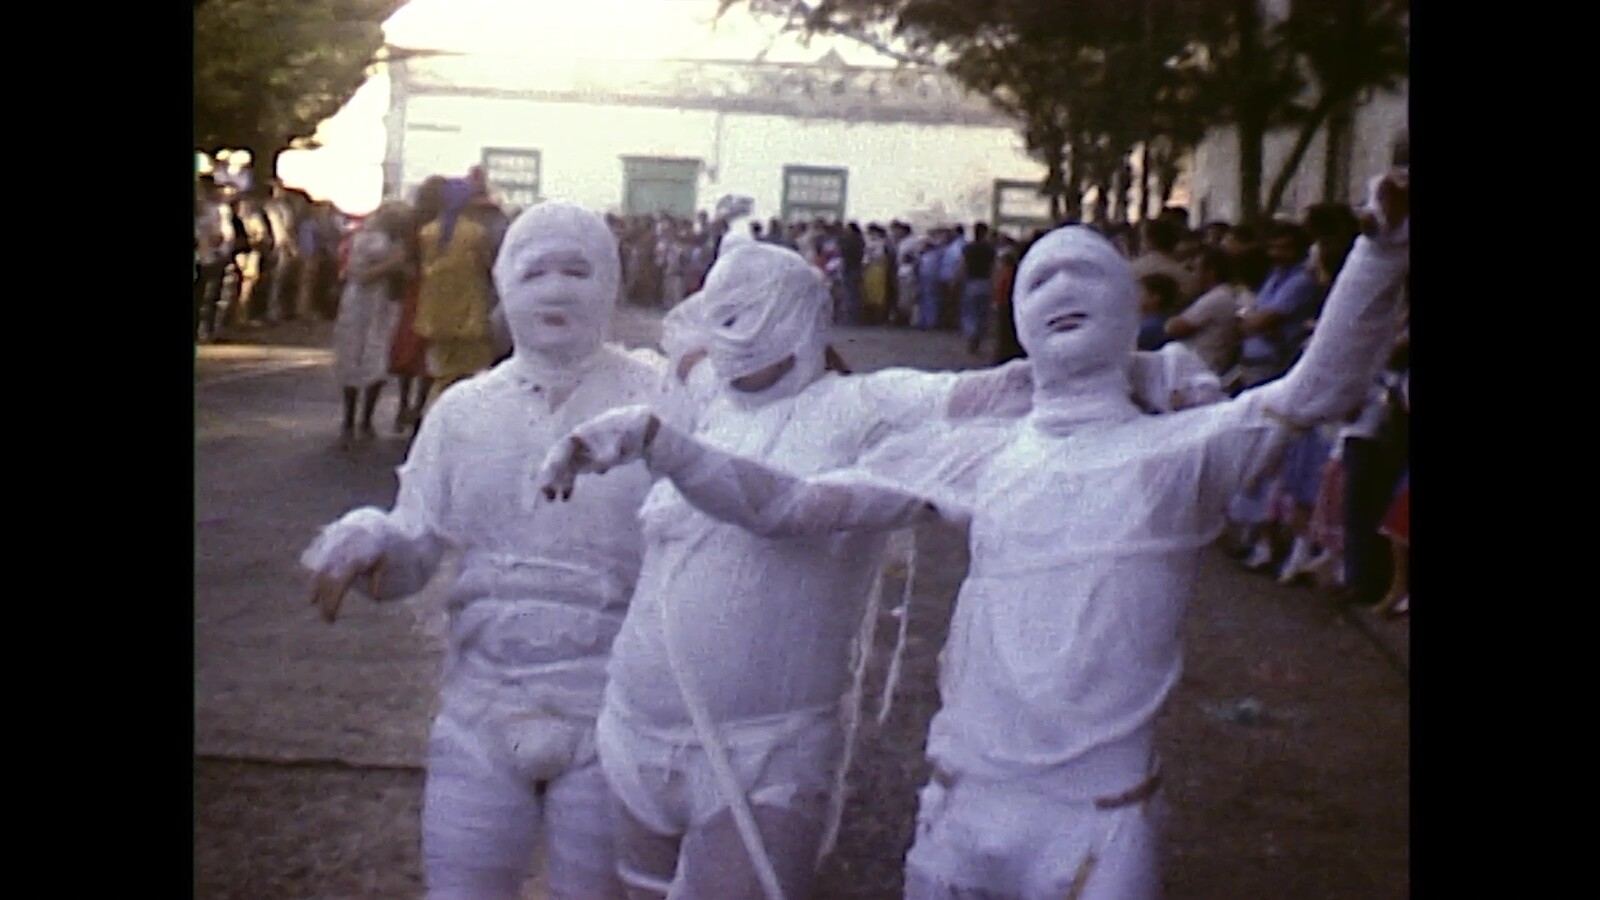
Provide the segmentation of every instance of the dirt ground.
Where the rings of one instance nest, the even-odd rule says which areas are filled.
[[[346,454],[335,449],[337,396],[316,346],[326,335],[312,328],[301,334],[259,336],[247,346],[204,348],[197,363],[195,896],[209,900],[289,900],[293,898],[420,898],[419,827],[422,751],[439,651],[419,629],[414,604],[378,607],[360,600],[335,627],[324,626],[311,613],[294,559],[319,526],[357,503],[389,504],[404,442],[391,438]],[[1172,899],[1386,900],[1409,896],[1409,683],[1369,637],[1312,591],[1249,575],[1219,553],[1208,556],[1187,622],[1187,669],[1159,729],[1171,815],[1165,880]],[[893,714],[881,730],[873,719],[896,623],[885,613],[865,694],[869,700],[850,777],[851,794],[838,849],[824,867],[818,897],[851,900],[898,898],[916,794],[928,771],[921,755],[928,721],[937,707],[936,658],[966,561],[963,534],[939,525],[920,531],[918,576],[906,659]],[[840,335],[846,358],[864,370],[892,363],[948,368],[967,364],[955,336],[852,330]],[[618,330],[630,343],[649,343],[654,317],[629,312]],[[1258,723],[1230,722],[1220,709],[1250,697],[1266,711]]]

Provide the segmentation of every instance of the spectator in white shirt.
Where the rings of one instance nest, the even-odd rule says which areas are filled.
[[[1166,322],[1166,334],[1170,338],[1182,341],[1220,375],[1232,367],[1237,356],[1240,338],[1238,328],[1239,299],[1232,283],[1232,273],[1229,256],[1217,247],[1206,247],[1199,253],[1197,271],[1201,296],[1180,313]]]
[[[1154,274],[1161,274],[1172,278],[1178,283],[1180,303],[1192,300],[1200,293],[1194,274],[1178,260],[1175,254],[1183,232],[1170,218],[1159,218],[1145,222],[1142,228],[1141,244],[1145,251],[1132,261],[1132,269],[1135,280]]]

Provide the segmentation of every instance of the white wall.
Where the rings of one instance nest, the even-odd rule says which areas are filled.
[[[886,123],[855,123],[645,107],[568,104],[462,96],[420,95],[408,99],[402,180],[407,191],[431,174],[459,175],[478,163],[484,146],[541,150],[543,195],[602,211],[620,211],[623,188],[622,155],[699,158],[709,167],[699,183],[698,206],[708,209],[726,192],[754,197],[757,219],[779,214],[782,196],[782,170],[785,165],[836,166],[848,169],[847,215],[863,222],[904,218],[923,225],[934,219],[978,220],[989,217],[992,182],[998,178],[1043,179],[1043,168],[1026,157],[1019,134],[1009,129]],[[458,127],[454,132],[415,130],[418,124]]]
[[[541,191],[547,198],[567,200],[597,210],[617,210],[622,202],[622,155],[643,155],[706,158],[712,150],[713,114],[705,112],[649,108],[617,108],[457,96],[420,96],[409,99],[404,150],[403,181],[408,191],[431,174],[458,176],[480,162],[484,147],[535,149],[541,152]],[[418,123],[459,127],[457,133],[415,129]]]
[[[1195,167],[1190,179],[1192,200],[1190,208],[1194,225],[1201,224],[1203,206],[1205,220],[1239,221],[1239,164],[1237,131],[1232,126],[1212,130],[1194,155]],[[1278,211],[1278,215],[1297,215],[1308,205],[1322,201],[1322,187],[1326,144],[1324,131],[1315,136],[1302,158],[1296,173],[1286,188]],[[1280,130],[1268,134],[1264,142],[1260,195],[1261,202],[1265,203],[1273,180],[1279,172],[1293,145],[1296,135],[1294,131]]]
[[[781,203],[783,165],[808,165],[848,168],[847,216],[864,222],[904,218],[916,224],[931,224],[935,219],[975,220],[989,217],[993,181],[1000,178],[1043,179],[1043,168],[1025,156],[1019,134],[1007,129],[892,123],[852,123],[834,120],[803,120],[766,116],[729,116],[725,128],[722,190],[749,194],[757,199],[759,216],[776,214]]]
[[[1388,171],[1392,165],[1395,138],[1408,130],[1409,114],[1409,84],[1405,83],[1396,94],[1380,95],[1357,111],[1353,129],[1359,137],[1352,148],[1350,189],[1352,202],[1359,202],[1365,199],[1366,186],[1369,180]]]

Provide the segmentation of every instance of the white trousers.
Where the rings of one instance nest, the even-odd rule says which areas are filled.
[[[635,897],[691,898],[761,897],[750,856],[733,823],[729,803],[692,726],[659,729],[639,720],[609,693],[596,729],[602,764],[621,805],[624,822],[617,848],[621,876]],[[757,821],[766,852],[789,900],[800,900],[809,895],[838,765],[843,757],[843,733],[835,706],[762,718],[719,723],[720,737],[737,779]]]
[[[1160,795],[1104,809],[1076,785],[1069,793],[1058,778],[990,782],[964,778],[948,785],[932,782],[921,790],[915,840],[907,857],[906,900],[1156,900],[1160,889],[1159,839]]]
[[[447,702],[431,732],[423,811],[423,857],[429,900],[517,900],[531,873],[541,835],[544,842],[545,873],[551,900],[617,900],[625,895],[616,877],[612,838],[614,797],[597,762],[591,724],[564,720],[538,719],[501,710],[464,713]]]

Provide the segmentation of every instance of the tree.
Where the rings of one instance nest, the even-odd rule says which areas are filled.
[[[1085,155],[1081,100],[1086,94],[1082,87],[1085,76],[1094,66],[1082,49],[1067,41],[1042,39],[1036,31],[1028,37],[1001,43],[976,43],[965,48],[948,67],[953,75],[971,89],[988,95],[993,105],[1019,122],[1027,151],[1044,165],[1047,173],[1040,190],[1049,199],[1052,219],[1080,217]]]
[[[296,142],[311,138],[319,124],[339,110],[364,82],[384,45],[381,25],[405,0],[204,0],[195,6],[194,148],[213,154],[224,149],[247,149],[259,184],[275,177],[277,156]]]
[[[1213,125],[1235,125],[1239,147],[1240,216],[1254,222],[1277,211],[1286,187],[1319,129],[1328,123],[1336,144],[1351,105],[1372,89],[1392,87],[1409,66],[1404,22],[1408,0],[1297,0],[1288,21],[1268,28],[1257,0],[985,0],[719,0],[723,11],[742,3],[758,14],[780,15],[794,32],[849,37],[911,65],[939,65],[1018,121],[1030,152],[1046,166],[1045,188],[1054,210],[1076,215],[1084,191],[1094,186],[1104,198],[1136,147],[1141,159],[1137,203],[1142,215],[1148,212],[1152,177],[1164,206],[1183,162]],[[1297,141],[1262,199],[1265,139],[1279,127],[1297,127]],[[1317,89],[1309,105],[1298,102],[1313,83]]]
[[[1153,98],[1151,139],[1143,147],[1146,188],[1151,177],[1155,179],[1158,211],[1167,205],[1184,161],[1204,139],[1208,126],[1215,118],[1199,77],[1187,60],[1173,59],[1164,64],[1158,75]],[[1145,200],[1141,200],[1141,216],[1148,212]]]
[[[781,32],[798,34],[804,40],[816,35],[830,35],[844,37],[868,47],[904,65],[931,68],[940,65],[937,54],[926,44],[911,46],[901,39],[901,16],[907,7],[915,6],[917,0],[808,0],[718,0],[718,18],[740,4],[756,15],[782,20],[784,26]]]
[[[1368,90],[1393,86],[1409,68],[1404,20],[1408,6],[1405,0],[1296,0],[1287,19],[1269,28],[1262,19],[1258,0],[1232,0],[1227,4],[1193,4],[1187,29],[1196,36],[1188,62],[1199,72],[1205,89],[1208,124],[1234,124],[1239,141],[1240,215],[1247,222],[1276,214],[1286,189],[1319,129],[1331,119],[1336,123]],[[1262,201],[1264,142],[1269,131],[1281,127],[1296,128],[1296,139]],[[1316,89],[1309,105],[1300,103],[1302,97],[1313,85]]]
[[[1404,18],[1409,11],[1403,0],[1297,0],[1290,17],[1276,28],[1279,39],[1310,73],[1317,90],[1316,100],[1299,122],[1296,139],[1285,162],[1270,187],[1263,212],[1267,217],[1277,212],[1286,189],[1319,129],[1327,122],[1329,143],[1324,176],[1324,200],[1336,200],[1333,172],[1345,129],[1336,114],[1345,113],[1368,93],[1377,89],[1393,90],[1409,71],[1409,50]]]
[[[1281,36],[1265,27],[1257,0],[1229,0],[1225,3],[1195,3],[1186,10],[1183,31],[1192,36],[1184,64],[1195,75],[1200,86],[1208,125],[1233,124],[1236,129],[1239,153],[1240,217],[1246,222],[1255,222],[1262,217],[1261,191],[1265,139],[1271,128],[1293,122],[1301,111],[1295,102],[1305,85]]]

